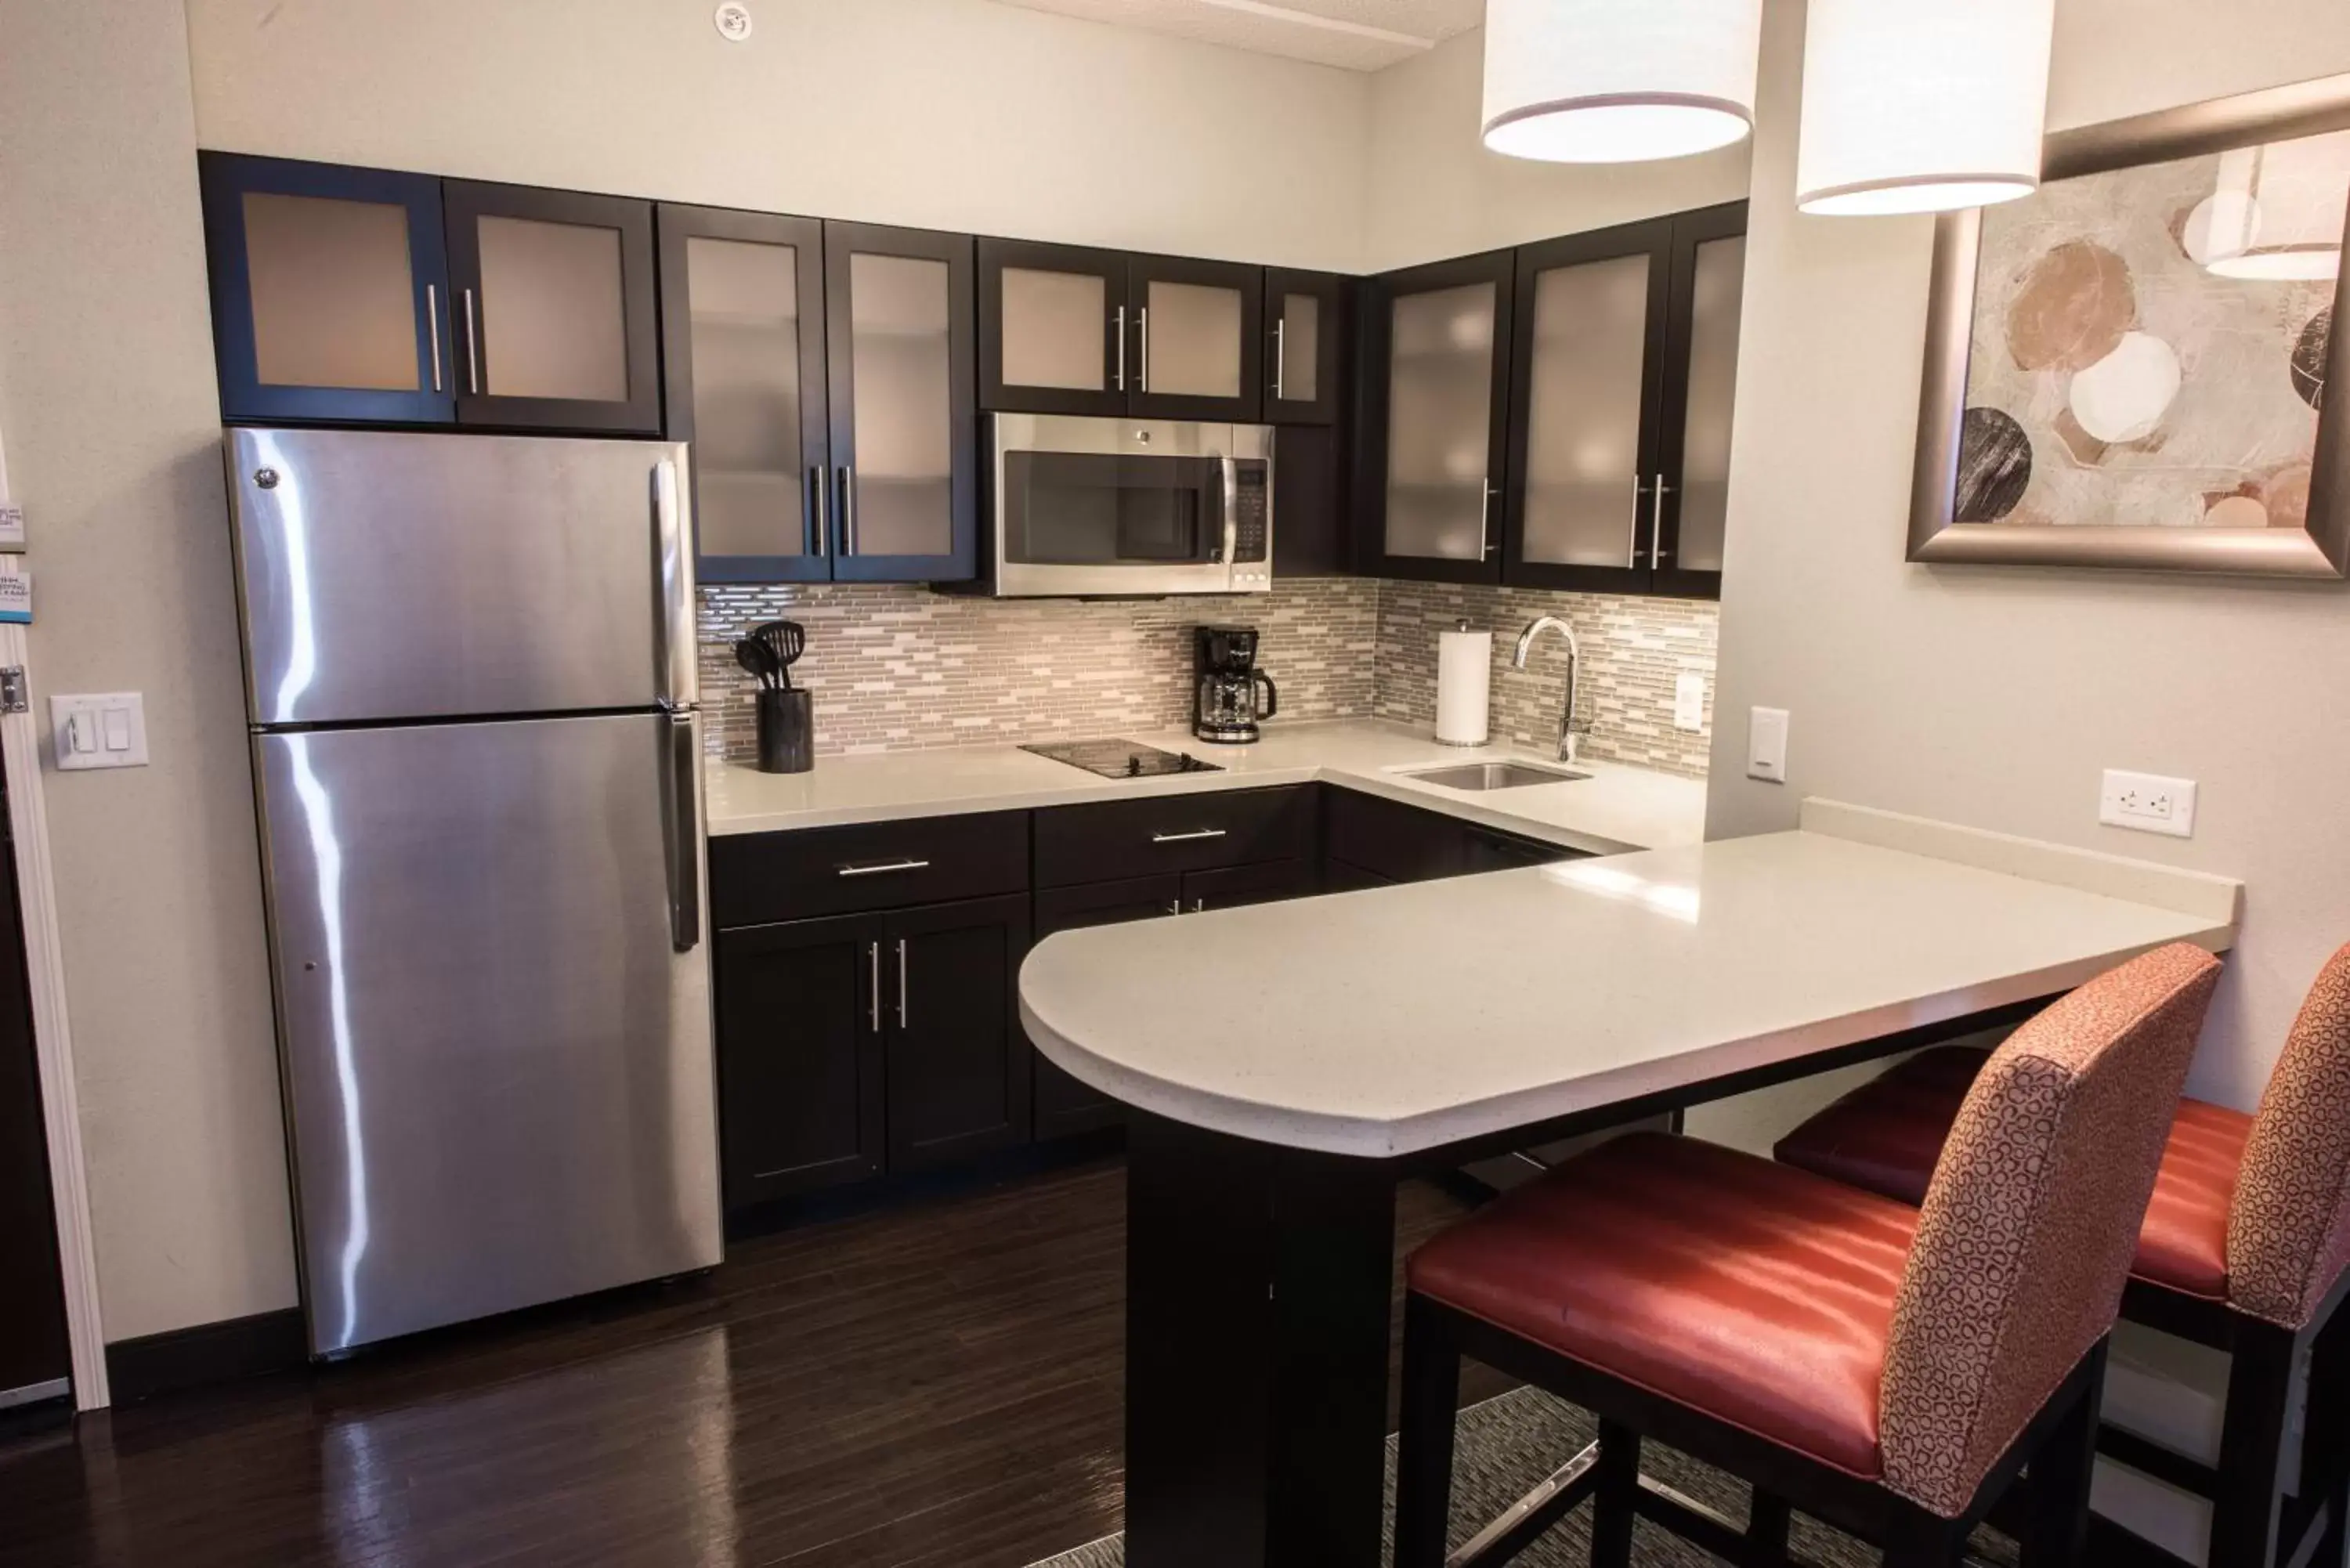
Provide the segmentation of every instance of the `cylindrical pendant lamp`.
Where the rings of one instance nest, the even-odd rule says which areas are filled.
[[[1801,210],[1814,214],[1862,215],[1945,211],[1981,206],[2031,193],[2039,184],[2053,28],[2054,0],[1809,0],[1797,186]]]
[[[1762,0],[1487,0],[1482,134],[1485,146],[1511,156],[1561,162],[1627,162],[1690,155],[1733,143],[1752,130]]]

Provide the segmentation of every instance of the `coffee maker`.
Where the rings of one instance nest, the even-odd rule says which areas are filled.
[[[1274,717],[1277,711],[1277,690],[1271,677],[1255,666],[1258,634],[1254,628],[1203,626],[1195,628],[1195,686],[1194,734],[1201,740],[1221,743],[1248,743],[1260,739],[1259,721]],[[1257,701],[1260,686],[1264,696],[1262,708]]]

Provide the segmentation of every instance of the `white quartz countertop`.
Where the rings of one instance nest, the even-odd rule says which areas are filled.
[[[1201,757],[1224,771],[1141,779],[1107,779],[1012,746],[971,747],[852,757],[825,756],[806,774],[765,774],[745,764],[712,762],[706,772],[709,831],[719,836],[1323,781],[1596,855],[1697,843],[1703,836],[1704,783],[1618,763],[1584,760],[1575,765],[1590,778],[1478,794],[1445,788],[1404,776],[1407,770],[1509,758],[1549,763],[1540,754],[1502,745],[1470,749],[1438,744],[1425,731],[1382,722],[1342,721],[1268,725],[1263,740],[1243,747],[1201,742],[1184,731],[1119,732],[1118,738]]]
[[[2220,878],[1820,803],[1805,803],[1806,830],[1056,934],[1033,950],[1021,975],[1022,1012],[1032,1038],[1056,1064],[1118,1099],[1187,1123],[1288,1146],[1378,1158],[1432,1148],[2068,989],[2141,950],[2182,939],[2219,950],[2231,944],[2241,888]]]

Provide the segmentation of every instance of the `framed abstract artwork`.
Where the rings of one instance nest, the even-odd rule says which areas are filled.
[[[2056,133],[2046,140],[2043,186],[2026,199],[1939,218],[1908,557],[1919,562],[2098,566],[2326,578],[2350,577],[2350,333],[2334,330],[2350,224],[2350,76],[2340,76]]]

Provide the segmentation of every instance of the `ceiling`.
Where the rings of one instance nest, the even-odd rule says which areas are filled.
[[[1443,40],[1481,24],[1485,0],[1001,0],[1007,4],[1356,70],[1373,71],[1420,54]]]

